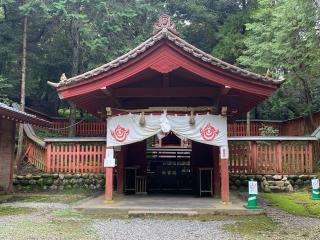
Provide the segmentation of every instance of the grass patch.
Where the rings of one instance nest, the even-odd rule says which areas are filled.
[[[273,223],[271,219],[264,215],[259,215],[255,216],[241,216],[231,219],[237,221],[235,224],[230,224],[225,226],[224,229],[229,232],[236,234],[247,235],[255,235],[263,233],[270,233],[274,232],[277,228],[277,224]]]
[[[29,220],[18,221],[11,224],[5,225],[0,225],[0,239],[8,239],[8,235],[11,239],[35,239],[35,237],[38,239],[98,239],[94,231],[88,227],[89,225],[87,221],[77,220],[69,220],[53,219],[53,220],[41,222],[41,224],[33,221]]]
[[[30,202],[47,203],[51,202],[60,203],[70,204],[75,203],[79,201],[95,194],[95,192],[89,191],[81,191],[76,191],[55,192],[49,193],[20,193],[0,198],[0,204],[2,203],[23,202]]]
[[[0,216],[19,215],[17,214],[28,214],[36,211],[36,209],[24,207],[0,207]]]
[[[320,218],[320,201],[310,199],[310,193],[303,191],[305,192],[283,193],[265,193],[264,192],[263,197],[272,204],[289,213],[295,215]]]

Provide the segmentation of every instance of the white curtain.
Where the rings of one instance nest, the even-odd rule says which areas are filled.
[[[156,115],[145,115],[145,124],[141,126],[140,121],[141,116],[137,114],[129,114],[127,115],[123,115],[111,117],[107,119],[107,146],[119,146],[141,141],[159,133],[167,133],[171,131],[179,137],[187,138],[191,140],[206,144],[218,146],[227,146],[227,119],[219,115],[213,115],[209,114],[201,115],[195,115],[195,124],[191,125],[189,122],[190,120],[190,116],[167,115],[166,114]]]

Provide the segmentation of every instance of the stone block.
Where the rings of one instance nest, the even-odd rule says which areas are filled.
[[[32,174],[27,174],[25,177],[25,179],[29,180],[32,179]]]
[[[273,180],[273,176],[271,175],[265,175],[266,178],[269,182],[269,180]]]
[[[299,178],[300,179],[303,181],[307,180],[308,178],[308,176],[306,175],[300,175]]]
[[[303,180],[299,178],[299,180],[298,178],[295,182],[296,185],[301,186],[304,184]]]
[[[69,173],[64,175],[65,179],[71,179],[72,178],[72,174]]]
[[[282,176],[280,175],[275,175],[271,178],[273,178],[273,180],[281,180],[282,178]]]
[[[87,173],[83,173],[82,176],[82,178],[87,179],[89,176],[89,174]]]
[[[275,182],[276,186],[277,186],[281,187],[279,188],[284,187],[285,183],[284,181],[277,181]]]
[[[34,175],[33,174],[32,179],[37,180],[41,179],[43,177],[40,175]]]

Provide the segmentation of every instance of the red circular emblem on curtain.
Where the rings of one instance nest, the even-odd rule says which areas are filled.
[[[214,128],[209,122],[206,126],[200,129],[200,133],[203,139],[207,141],[211,141],[219,134],[219,130]]]
[[[111,131],[111,134],[116,141],[120,142],[124,142],[126,139],[129,133],[129,129],[127,129],[119,125],[113,130],[115,131]]]

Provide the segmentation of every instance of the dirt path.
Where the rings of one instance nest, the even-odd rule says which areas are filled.
[[[281,235],[275,236],[271,239],[309,239],[316,240],[320,239],[320,219],[293,215],[282,210],[277,207],[273,206],[263,199],[260,199],[260,204],[265,210],[268,217],[274,222],[279,224],[281,228],[280,227],[279,234]]]

